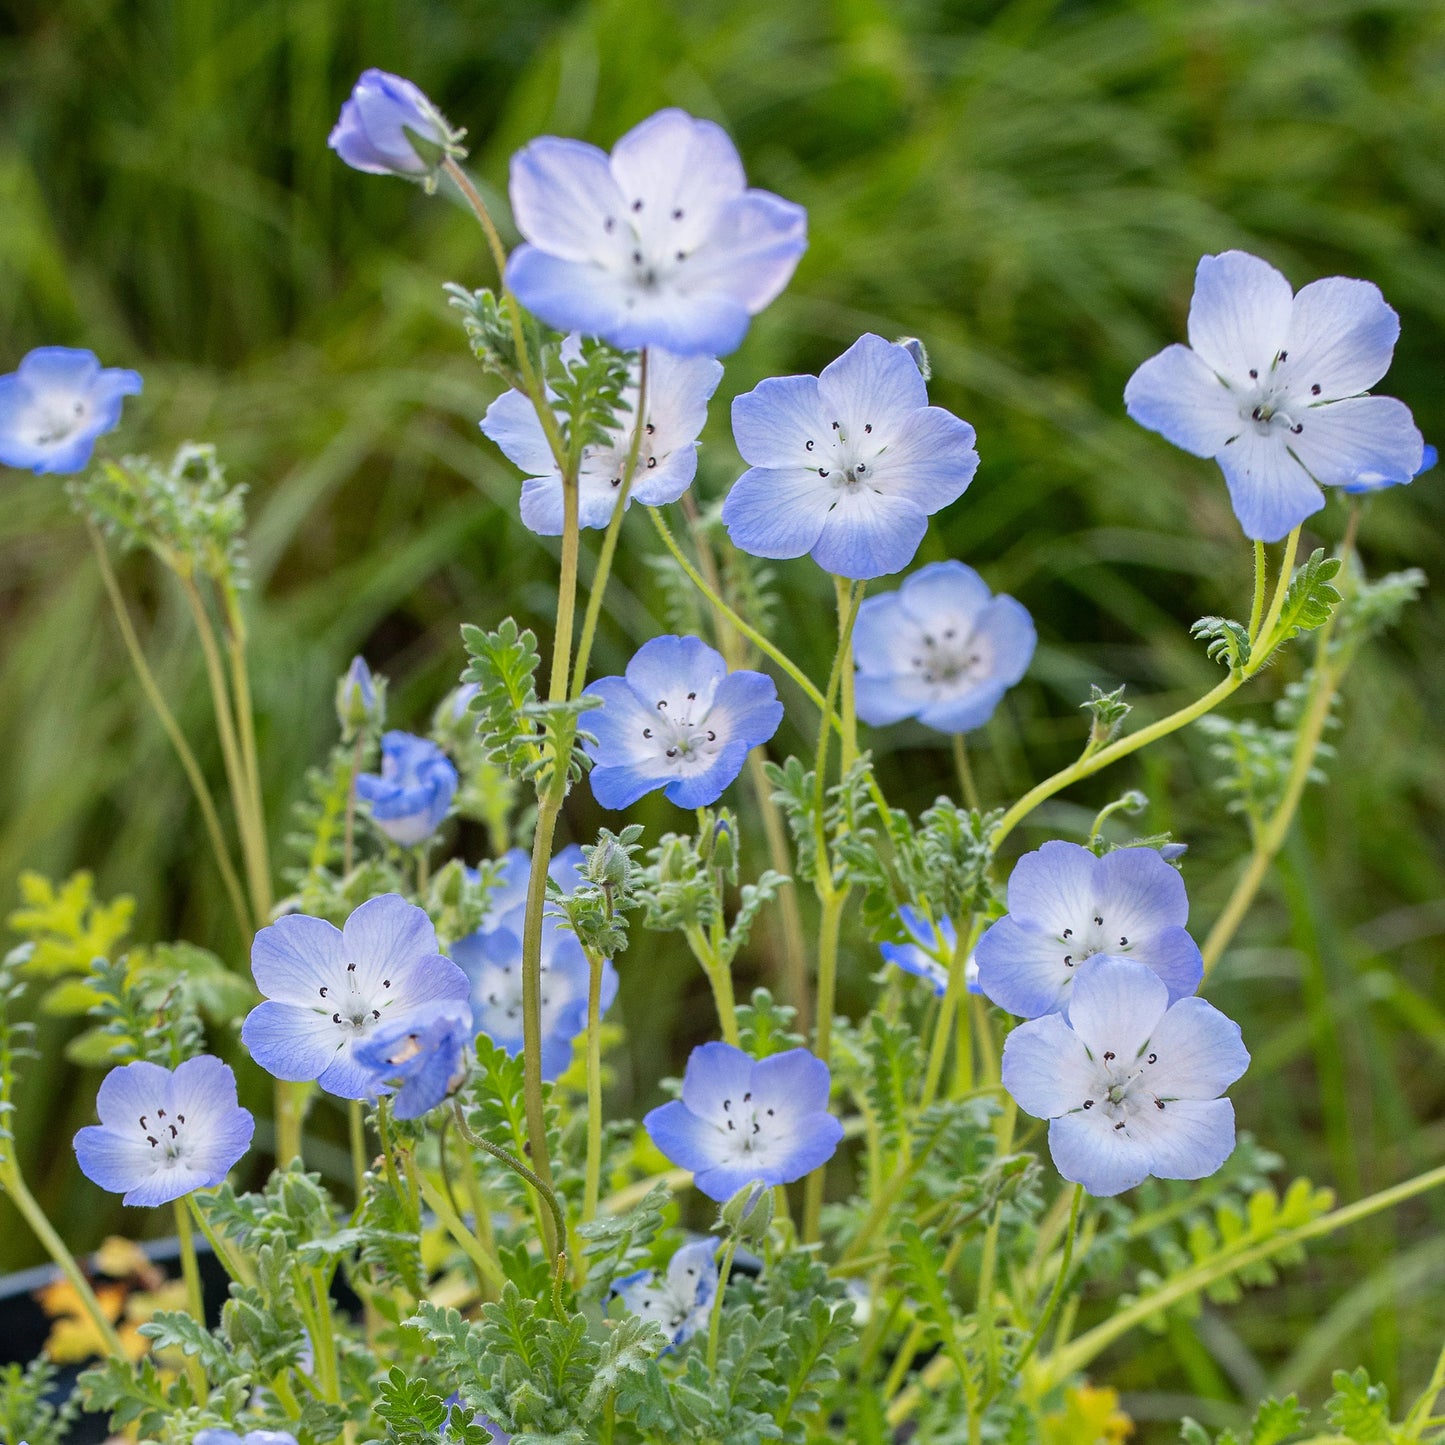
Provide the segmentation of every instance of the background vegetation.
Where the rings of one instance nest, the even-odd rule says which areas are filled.
[[[1250,561],[1217,472],[1128,423],[1119,394],[1135,364],[1181,332],[1197,256],[1243,245],[1304,281],[1332,272],[1374,278],[1403,315],[1404,333],[1387,389],[1410,403],[1428,438],[1445,438],[1445,12],[1431,0],[595,0],[9,0],[0,10],[0,370],[38,343],[83,344],[147,377],[121,444],[163,453],[185,438],[218,440],[233,475],[251,486],[257,692],[272,838],[280,843],[303,770],[330,746],[332,680],[356,650],[393,678],[392,719],[420,727],[461,668],[458,623],[550,617],[555,550],[516,521],[517,478],[474,429],[491,395],[444,304],[439,282],[492,280],[471,218],[412,187],[349,173],[324,146],[342,97],[365,64],[413,76],[472,137],[474,173],[500,198],[510,151],[539,131],[607,143],[658,105],[675,102],[730,126],[756,181],[808,205],[813,243],[794,284],[732,360],[708,430],[699,497],[716,502],[737,471],[725,400],[767,373],[817,369],[864,329],[926,338],[937,399],[976,424],[984,464],[970,493],[937,522],[918,560],[959,555],[1034,611],[1042,640],[1033,672],[974,749],[986,796],[1014,795],[1078,749],[1087,683],[1125,683],[1147,717],[1208,686],[1214,669],[1185,631],[1201,612],[1244,612]],[[1295,1172],[1355,1197],[1445,1156],[1445,750],[1445,607],[1430,595],[1354,672],[1331,766],[1210,992],[1244,1026],[1256,1063],[1236,1096],[1242,1121]],[[12,905],[17,870],[94,869],[101,894],[134,893],[140,939],[187,937],[244,964],[184,781],[130,679],[84,538],[55,480],[7,473],[0,515],[0,904]],[[1419,1384],[1445,1330],[1445,1199],[1434,1199],[1336,1240],[1275,1288],[1156,1338],[1137,1335],[1099,1367],[1141,1422],[1288,1387],[1318,1396],[1333,1363]],[[1039,811],[1017,845],[1076,830],[1098,803],[1135,783],[1154,799],[1141,829],[1171,829],[1192,844],[1186,871],[1201,928],[1217,913],[1245,848],[1216,791],[1205,738],[1194,732]],[[617,1107],[635,1112],[712,1021],[701,974],[640,936],[623,965]],[[60,1142],[89,1117],[96,1079],[62,1065],[63,1032],[49,1024],[21,1106],[31,1169],[68,1238],[95,1238],[108,1223]],[[208,761],[203,680],[179,601],[142,562],[124,568],[158,670]],[[1430,477],[1369,505],[1362,548],[1370,570],[1440,565],[1441,485]],[[642,518],[630,519],[595,669],[611,672],[666,620],[645,560],[657,547]],[[776,624],[816,676],[831,652],[827,580],[806,560],[779,567]],[[872,736],[891,798],[915,808],[953,786],[947,750],[906,726]],[[857,934],[845,948],[844,1005],[863,996],[877,953]],[[0,1260],[28,1264],[38,1252],[7,1214]],[[1282,668],[1254,685],[1238,708],[1263,712],[1291,674]],[[600,820],[584,790],[567,808],[569,836],[584,839]],[[761,934],[747,967],[769,978],[772,940]],[[1339,535],[1339,503],[1313,520],[1320,539]],[[655,832],[678,821],[660,802],[641,814]]]

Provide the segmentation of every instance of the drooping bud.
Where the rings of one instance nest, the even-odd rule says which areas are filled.
[[[897,343],[906,351],[916,364],[924,380],[928,382],[931,378],[931,364],[925,345],[917,338],[905,337],[899,339]]]
[[[353,659],[347,671],[338,682],[336,693],[336,710],[344,741],[350,741],[360,732],[370,727],[379,728],[384,720],[384,702],[385,680],[375,678],[363,657],[357,655]]]
[[[328,145],[351,167],[371,174],[390,174],[431,184],[447,158],[465,155],[459,143],[463,132],[453,129],[438,109],[418,87],[404,78],[373,68],[361,74],[328,139]]]
[[[774,1215],[775,1204],[773,1188],[761,1181],[753,1181],[736,1192],[722,1207],[719,1213],[720,1227],[725,1229],[741,1243],[761,1244],[766,1240]]]

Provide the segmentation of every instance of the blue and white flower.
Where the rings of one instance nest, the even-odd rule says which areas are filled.
[[[391,1095],[392,1112],[400,1119],[419,1118],[441,1103],[459,1086],[466,1073],[466,1052],[472,1037],[471,1011],[464,1000],[443,1000],[381,1020],[355,1047],[356,1062],[372,1074],[371,1095]]]
[[[899,918],[909,935],[909,941],[904,943],[884,942],[878,945],[884,960],[908,973],[925,979],[939,998],[946,994],[951,962],[957,946],[956,930],[951,920],[943,916],[935,926],[921,910],[902,904],[898,909]],[[965,964],[965,985],[968,992],[979,993],[978,964],[972,955]]]
[[[296,1437],[288,1432],[265,1430],[251,1430],[243,1435],[235,1431],[218,1428],[208,1428],[198,1432],[193,1438],[192,1445],[297,1445]]]
[[[171,1070],[140,1060],[112,1070],[101,1083],[95,1104],[101,1123],[80,1129],[73,1143],[82,1173],[103,1189],[122,1194],[125,1205],[158,1206],[200,1189],[218,1185],[249,1148],[254,1131],[254,1116],[238,1104],[235,1076],[230,1067],[214,1056],[200,1055]]]
[[[1250,1060],[1237,1025],[1200,997],[1171,1001],[1167,988],[1151,970],[1134,960],[1100,957],[1087,964],[1077,979],[1067,1018],[1053,1013],[1023,1024],[1008,1035],[1002,1061],[1002,1083],[1026,1113],[1049,1121],[1049,1147],[1058,1172],[1096,1196],[1110,1196],[1137,1185],[1145,1178],[1198,1179],[1216,1173],[1234,1149],[1235,1125],[1232,1103],[1218,1096],[1244,1073]]]
[[[372,818],[384,835],[401,846],[416,846],[431,838],[447,815],[459,781],[455,767],[440,748],[430,740],[400,731],[388,731],[382,738],[382,774],[360,774],[356,781],[357,796],[369,804]]]
[[[651,639],[632,657],[623,676],[606,677],[587,685],[587,692],[601,699],[601,705],[582,714],[581,726],[594,736],[585,748],[593,763],[591,782],[594,795],[603,808],[621,809],[659,788],[671,802],[689,809],[713,804],[741,771],[750,749],[772,738],[784,714],[771,677],[744,669],[729,673],[722,655],[695,637],[668,636]]]
[[[925,565],[905,579],[898,590],[869,597],[860,606],[853,637],[856,666],[856,704],[859,718],[878,727],[913,716],[925,725],[945,733],[963,733],[987,723],[1005,692],[1025,675],[1036,647],[1036,631],[1028,611],[1010,595],[993,596],[981,577],[962,562],[951,560]]]
[[[692,483],[696,470],[698,440],[706,420],[708,403],[722,377],[722,364],[707,355],[683,357],[655,349],[649,355],[644,425],[633,482],[625,502],[657,506],[678,500]],[[519,512],[524,525],[540,535],[559,535],[563,530],[563,490],[561,476],[530,398],[512,389],[493,401],[480,427],[527,476],[522,488]],[[579,523],[582,528],[604,528],[610,523],[625,478],[633,446],[640,362],[633,362],[631,383],[623,392],[615,425],[604,441],[584,447],[578,479]],[[564,344],[564,359],[578,340],[574,337]]]
[[[1171,999],[1184,998],[1197,990],[1204,970],[1200,951],[1187,931],[1188,900],[1181,874],[1150,847],[1122,848],[1098,858],[1090,849],[1063,841],[1051,841],[1019,859],[1008,881],[1008,913],[986,930],[976,949],[981,990],[994,1002],[1012,1014],[1028,1018],[1068,1008],[1079,967],[1096,955],[1127,957],[1148,967],[1162,981]]]
[[[375,1073],[358,1055],[358,1048],[382,1029],[427,1018],[430,1005],[453,1005],[462,1018],[468,1013],[469,981],[460,967],[440,954],[433,926],[426,912],[392,893],[362,903],[340,929],[322,919],[300,914],[284,916],[258,933],[252,946],[252,973],[265,1001],[251,1011],[242,1027],[242,1040],[257,1062],[276,1078],[293,1081],[315,1080],[324,1091],[350,1100],[371,1097],[376,1089]]]
[[[1366,471],[1356,476],[1352,482],[1343,485],[1342,490],[1348,494],[1357,495],[1380,491],[1402,483],[1400,478],[1387,475],[1378,471]],[[1424,444],[1421,463],[1412,477],[1403,480],[1410,481],[1431,470],[1439,463],[1439,451],[1434,445]]]
[[[0,464],[41,473],[74,474],[88,466],[97,439],[119,425],[124,397],[141,393],[143,380],[135,371],[103,367],[91,351],[61,347],[41,347],[26,354],[15,373],[0,376]]]
[[[801,1047],[759,1060],[724,1042],[711,1042],[693,1049],[685,1070],[682,1097],[650,1111],[643,1123],[653,1143],[675,1164],[692,1171],[697,1188],[720,1203],[754,1180],[769,1185],[790,1183],[813,1171],[832,1157],[843,1134],[841,1123],[827,1111],[831,1078],[827,1064]]]
[[[662,1276],[651,1270],[640,1271],[615,1281],[612,1288],[632,1314],[658,1323],[674,1347],[707,1328],[712,1305],[717,1292],[719,1274],[716,1257],[719,1241],[716,1237],[707,1237],[685,1245],[675,1252]]]
[[[525,307],[558,330],[597,336],[622,349],[657,347],[682,355],[722,356],[740,345],[751,319],[783,290],[807,244],[805,210],[770,193],[748,188],[738,153],[721,126],[667,108],[623,135],[610,156],[590,144],[556,137],[537,138],[513,156],[509,190],[514,217],[525,241],[508,259],[506,282]]]
[[[1294,295],[1286,278],[1267,262],[1243,252],[1232,251],[1200,260],[1188,322],[1189,346],[1173,344],[1138,368],[1124,390],[1129,416],[1195,456],[1215,458],[1223,470],[1233,507],[1247,536],[1263,542],[1277,541],[1325,504],[1321,486],[1348,486],[1364,475],[1378,475],[1384,484],[1409,481],[1421,467],[1423,442],[1407,407],[1396,399],[1365,394],[1388,370],[1399,331],[1399,318],[1372,283],[1335,276],[1313,282]]]
[[[522,929],[521,920],[529,885],[531,862],[530,856],[524,849],[512,848],[498,860],[492,875],[492,886],[486,897],[486,909],[477,931],[485,933],[505,925],[520,936]],[[574,891],[584,877],[585,860],[581,847],[571,843],[554,855],[548,869],[548,875],[566,894]],[[475,881],[476,870],[467,870]]]
[[[371,67],[360,76],[329,137],[328,144],[351,168],[374,174],[388,174],[421,181],[434,174],[447,154],[461,154],[456,145],[460,134],[453,131],[437,108],[413,82],[396,75]]]
[[[957,499],[970,484],[978,465],[974,428],[940,407],[929,406],[925,381],[907,348],[867,333],[818,375],[769,378],[733,402],[732,421],[737,447],[750,469],[735,483],[724,502],[721,516],[736,546],[759,557],[790,558],[808,553],[829,572],[852,579],[874,578],[899,571],[911,561],[926,530],[928,517]]]
[[[452,955],[468,977],[473,1026],[514,1057],[523,1049],[522,930],[521,909],[514,908],[494,928],[473,933],[452,946]],[[575,1039],[586,1031],[590,966],[575,934],[550,913],[543,917],[541,948],[542,998],[541,1002],[542,1078],[555,1081],[570,1065]],[[604,1015],[616,997],[619,979],[610,960],[603,963],[599,1012]]]

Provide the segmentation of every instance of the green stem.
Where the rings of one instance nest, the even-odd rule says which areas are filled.
[[[1264,542],[1256,540],[1254,544],[1254,588],[1248,633],[1251,643],[1257,640],[1263,615],[1267,583],[1267,556]]]
[[[368,1163],[365,1136],[365,1126],[362,1101],[352,1100],[348,1104],[349,1127],[349,1137],[356,1207],[360,1209],[365,1193],[365,1181]]]
[[[354,742],[344,819],[343,842],[343,879],[349,879],[354,866],[355,823],[357,798],[356,783],[361,770],[365,737],[359,732]]]
[[[1402,1427],[1407,1433],[1405,1438],[1411,1441],[1418,1441],[1423,1430],[1428,1422],[1435,1403],[1445,1386],[1445,1345],[1442,1345],[1430,1381],[1413,1406]]]
[[[640,361],[635,421],[628,457],[613,511],[599,554],[597,568],[592,580],[577,650],[572,689],[574,697],[580,696],[584,689],[590,655],[630,493],[635,479],[646,422],[646,411],[648,400],[649,350],[643,347]]]
[[[86,525],[113,613],[141,689],[175,750],[198,803],[209,840],[242,938],[249,938],[254,927],[241,884],[230,856],[213,798],[197,761],[163,695],[144,655],[102,538],[94,523],[87,519]]]
[[[855,697],[855,674],[852,640],[853,629],[866,588],[866,582],[850,582],[835,576],[835,596],[840,632],[838,660],[841,725],[841,772],[845,774],[856,764],[858,754]]]
[[[269,853],[263,796],[261,788],[253,703],[247,657],[247,630],[238,595],[229,581],[221,584],[225,618],[228,656],[243,774],[250,798],[250,809],[255,835],[254,842],[259,854],[259,875],[264,883],[264,918],[269,918],[272,900],[271,893]]]
[[[719,1266],[718,1280],[709,1319],[706,1361],[709,1378],[715,1377],[717,1357],[720,1335],[720,1325],[725,1293],[737,1245],[736,1236],[730,1236],[724,1246],[723,1256]]]
[[[1084,1193],[1083,1186],[1076,1184],[1073,1191],[1060,1268],[1044,1311],[1028,1342],[1012,1367],[1015,1374],[1020,1373],[1039,1345],[1058,1309],[1070,1272]]]
[[[173,1212],[176,1224],[179,1244],[179,1254],[187,1299],[187,1309],[193,1319],[203,1330],[207,1326],[203,1293],[190,1216],[183,1198],[173,1200]],[[209,1389],[204,1368],[199,1358],[187,1355],[186,1368],[197,1401],[203,1405],[208,1397]]]
[[[74,1290],[79,1301],[109,1353],[118,1360],[128,1361],[125,1348],[76,1261],[27,1187],[16,1163],[11,1159],[0,1165],[0,1185]]]
[[[479,1273],[490,1285],[499,1290],[506,1284],[506,1277],[498,1262],[484,1251],[472,1231],[468,1230],[453,1206],[447,1192],[433,1184],[416,1162],[409,1150],[401,1154],[408,1178],[418,1190],[443,1226],[476,1267]]]
[[[685,928],[684,933],[690,948],[709,981],[722,1034],[725,1041],[734,1047],[740,1047],[740,1034],[736,1016],[735,997],[730,966],[720,958],[711,942],[697,924],[691,924]]]
[[[221,1263],[233,1280],[246,1285],[255,1285],[255,1273],[249,1261],[242,1255],[233,1252],[225,1238],[213,1229],[199,1205],[197,1192],[193,1192],[185,1197],[193,1218],[210,1245],[214,1255]]]
[[[473,1162],[469,1157],[462,1172],[463,1183],[474,1218],[474,1224],[477,1241],[482,1250],[495,1257],[496,1247],[489,1206]]]
[[[965,738],[962,733],[953,733],[952,738],[953,756],[963,798],[966,806],[976,813],[982,811],[979,796],[968,756]]]
[[[939,1010],[929,1054],[921,1099],[921,1107],[926,1110],[935,1100],[952,1031],[954,1015],[958,1008],[959,1000],[966,997],[967,962],[977,942],[982,922],[970,919],[967,927],[957,935],[946,988]]]
[[[600,1043],[601,992],[603,977],[603,960],[588,954],[590,972],[588,996],[586,1069],[587,1075],[587,1137],[584,1194],[582,1221],[588,1222],[595,1218],[600,1191],[602,1132],[601,1054]]]
[[[986,1363],[985,1372],[985,1394],[990,1395],[998,1378],[999,1356],[993,1296],[997,1266],[998,1244],[1002,1221],[1003,1203],[1001,1199],[995,1209],[985,1237],[981,1258],[976,1310],[979,1331],[983,1339]],[[1010,1095],[1006,1101],[998,1129],[995,1158],[1002,1158],[1011,1151],[1018,1107]]]
[[[835,1006],[836,975],[841,921],[849,891],[846,887],[829,893],[822,902],[818,955],[817,1010],[814,1037],[814,1054],[826,1063],[830,1061],[832,1024]],[[804,1207],[801,1239],[804,1245],[818,1242],[826,1172],[825,1164],[807,1176],[804,1188]]]
[[[1237,673],[1233,673],[1192,703],[1142,729],[1083,757],[1035,786],[1005,813],[989,841],[995,850],[1019,823],[1052,795],[1207,714],[1253,677],[1265,664],[1277,643],[1273,636],[1287,589],[1299,538],[1298,527],[1287,540],[1271,605],[1260,631],[1263,647],[1254,651],[1248,665]]]

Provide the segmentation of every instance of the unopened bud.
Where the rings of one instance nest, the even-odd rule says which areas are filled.
[[[384,689],[384,679],[381,688],[364,659],[359,655],[354,657],[345,675],[339,680],[336,693],[336,710],[344,741],[349,741],[359,732],[370,726],[379,726],[385,714],[381,700]]]
[[[899,338],[897,343],[906,351],[917,366],[924,380],[931,380],[931,363],[926,349],[921,340],[911,337]]]
[[[598,843],[589,850],[585,871],[588,881],[606,889],[619,890],[625,889],[630,876],[631,862],[626,851],[615,835],[604,829],[600,834]]]
[[[720,1225],[740,1242],[761,1243],[766,1240],[774,1215],[775,1201],[772,1187],[760,1181],[755,1181],[738,1190],[720,1209]]]

